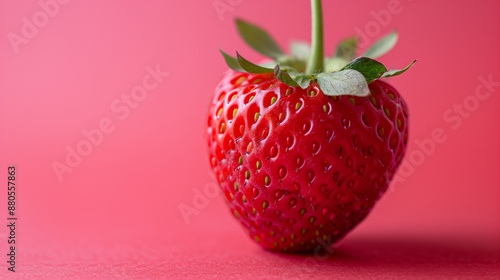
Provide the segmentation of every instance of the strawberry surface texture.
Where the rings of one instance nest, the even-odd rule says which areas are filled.
[[[409,130],[407,105],[397,90],[381,79],[401,75],[414,64],[415,60],[405,68],[391,71],[374,59],[387,53],[396,43],[398,36],[395,31],[378,40],[360,56],[356,58],[358,39],[353,37],[342,40],[332,56],[324,58],[321,0],[311,0],[312,12],[312,44],[292,42],[290,55],[285,54],[268,33],[256,25],[237,19],[236,24],[241,37],[255,50],[268,58],[265,63],[255,64],[245,59],[237,51],[236,58],[220,50],[229,68],[217,86],[207,114],[206,135],[210,165],[232,214],[244,227],[252,239],[266,249],[291,252],[316,252],[329,246],[343,237],[369,214],[375,204],[386,191],[405,154]]]
[[[233,215],[241,222],[253,239],[264,247],[273,250],[306,251],[315,249],[319,243],[330,244],[342,237],[366,216],[383,193],[387,190],[388,184],[404,155],[408,133],[408,113],[404,100],[393,87],[382,81],[375,81],[369,84],[370,97],[345,96],[331,97],[324,94],[317,84],[312,83],[308,88],[291,87],[281,82],[272,74],[247,74],[229,70],[217,87],[214,99],[209,110],[207,131],[210,163]]]

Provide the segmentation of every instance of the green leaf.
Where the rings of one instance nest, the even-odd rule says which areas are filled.
[[[279,63],[281,68],[292,68],[295,70],[303,72],[305,70],[307,62],[307,59],[299,59],[294,57],[288,56],[283,56],[277,60],[277,63]]]
[[[362,96],[360,97],[367,96],[371,93],[365,78],[360,72],[351,69],[347,69],[342,71],[331,73],[321,73],[317,75],[317,79],[319,86],[326,95],[333,96],[347,95]]]
[[[287,71],[289,75],[298,85],[300,87],[305,90],[308,86],[309,87],[310,82],[314,79],[314,76],[312,75],[300,73],[294,69],[287,69]]]
[[[339,57],[330,57],[325,59],[325,72],[333,72],[338,71],[345,66],[348,62],[349,61]]]
[[[259,27],[251,24],[240,19],[236,19],[236,24],[239,32],[241,36],[248,45],[261,54],[271,58],[276,59],[281,56],[285,55],[284,53],[274,39],[265,31]]]
[[[273,68],[279,63],[277,62],[273,60],[274,61],[271,61],[259,64],[259,66],[261,66],[267,68],[271,68],[275,69]]]
[[[383,55],[392,49],[395,45],[398,39],[398,35],[396,30],[395,30],[375,43],[363,54],[363,56],[372,58],[376,58],[381,56]]]
[[[272,73],[275,71],[271,68],[268,68],[257,65],[249,61],[244,58],[237,52],[237,61],[242,69],[249,73]]]
[[[237,59],[231,56],[219,49],[224,58],[227,65],[233,70],[239,72],[247,72],[241,68],[239,64]]]
[[[314,78],[310,75],[298,75],[294,77],[292,75],[293,80],[303,89],[305,89],[309,87],[310,83],[313,79]]]
[[[293,42],[291,42],[290,48],[292,56],[294,56],[296,58],[303,59],[307,59],[310,57],[311,49],[309,44],[305,42],[301,42],[295,41]]]
[[[399,70],[390,70],[383,74],[382,77],[390,77],[399,75],[403,73],[411,67],[417,60],[414,60],[412,63],[403,69]]]
[[[340,70],[349,69],[355,70],[359,72],[366,78],[366,82],[369,83],[376,79],[381,77],[387,70],[385,66],[381,63],[377,61],[370,58],[364,57],[359,57],[349,63]]]
[[[290,86],[296,87],[300,85],[299,84],[293,80],[291,76],[289,74],[287,69],[281,69],[279,64],[278,63],[274,69],[274,73],[277,78],[282,82]]]
[[[350,61],[354,59],[356,55],[357,46],[358,42],[358,38],[356,37],[351,37],[340,42],[336,50],[335,55],[334,57],[341,58],[345,60]]]

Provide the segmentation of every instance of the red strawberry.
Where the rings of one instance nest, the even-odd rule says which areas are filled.
[[[326,68],[341,70],[324,74],[322,47],[314,42],[322,39],[317,25],[313,26],[316,36],[313,41],[313,54],[309,62],[302,56],[286,57],[271,37],[261,29],[242,21],[236,21],[241,35],[254,49],[277,60],[274,69],[252,64],[239,55],[235,58],[222,53],[231,69],[223,77],[216,89],[214,99],[209,109],[207,131],[210,163],[232,212],[248,231],[253,239],[267,249],[285,251],[308,251],[327,246],[339,239],[366,217],[376,202],[385,191],[405,152],[408,133],[408,114],[404,100],[393,87],[376,78],[401,74],[406,70],[389,71],[380,63],[364,56],[347,63],[355,55],[356,39],[350,39],[341,43],[334,57],[326,59]],[[384,53],[393,46],[397,35],[392,33],[370,48],[365,54],[374,57]],[[320,1],[313,0],[313,17],[320,17],[321,9]],[[308,49],[303,45],[295,46],[291,49]]]

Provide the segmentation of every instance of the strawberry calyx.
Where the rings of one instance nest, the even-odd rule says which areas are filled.
[[[347,38],[339,43],[333,56],[324,58],[322,11],[321,0],[311,0],[312,12],[312,46],[302,42],[291,42],[291,55],[285,54],[275,40],[262,28],[240,19],[236,19],[236,24],[240,35],[249,46],[259,53],[274,60],[272,62],[261,64],[255,64],[247,60],[237,52],[236,58],[220,50],[228,66],[234,71],[250,73],[274,73],[277,79],[290,86],[295,87],[308,88],[311,82],[317,83],[325,95],[334,96],[346,95],[365,96],[371,95],[367,85],[376,79],[400,75],[410,68],[417,60],[412,61],[406,68],[394,70],[389,70],[381,63],[375,60],[389,51],[394,47],[398,39],[398,35],[396,30],[377,41],[362,55],[356,58],[358,43],[357,37]]]

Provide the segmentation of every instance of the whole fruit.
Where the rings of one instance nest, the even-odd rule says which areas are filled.
[[[232,213],[247,230],[252,238],[266,249],[284,251],[311,251],[321,247],[325,248],[342,237],[364,219],[387,188],[405,153],[408,136],[408,116],[407,107],[401,95],[391,86],[378,78],[401,74],[408,69],[387,71],[384,65],[366,56],[376,57],[386,52],[394,45],[397,35],[393,33],[379,41],[362,56],[349,62],[355,56],[357,41],[354,37],[341,42],[334,56],[323,60],[322,47],[314,42],[322,39],[322,27],[313,21],[313,50],[309,60],[306,54],[311,53],[304,44],[291,47],[296,53],[291,57],[287,57],[264,30],[238,19],[237,24],[242,36],[254,49],[274,59],[275,63],[253,64],[239,55],[235,58],[223,53],[227,63],[232,69],[226,72],[216,89],[214,98],[208,112],[207,133],[210,163]],[[321,2],[313,0],[313,18],[321,17]]]

